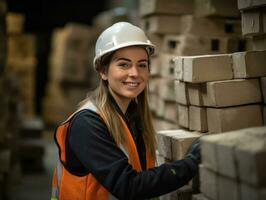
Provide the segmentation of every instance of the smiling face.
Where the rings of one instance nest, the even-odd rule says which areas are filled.
[[[113,54],[107,71],[101,73],[102,80],[107,80],[109,89],[112,95],[124,113],[130,101],[131,100],[139,95],[143,91],[147,84],[149,72],[148,65],[148,56],[146,51],[143,47],[137,46],[132,46],[130,47],[126,47],[118,50]]]

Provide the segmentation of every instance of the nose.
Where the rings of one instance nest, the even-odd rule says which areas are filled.
[[[135,77],[138,76],[139,73],[138,68],[136,65],[131,65],[133,66],[129,68],[129,76]]]

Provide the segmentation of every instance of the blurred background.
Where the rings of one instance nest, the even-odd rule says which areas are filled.
[[[0,1],[0,75],[0,109],[0,193],[0,199],[23,200],[35,199],[44,200],[50,198],[52,173],[57,160],[57,150],[53,138],[55,127],[77,108],[77,104],[86,97],[87,93],[96,87],[98,78],[92,67],[92,60],[94,56],[94,47],[97,37],[102,30],[116,21],[122,20],[127,21],[135,20],[137,11],[137,1],[126,1],[122,0],[110,1],[105,0],[93,1],[78,0],[74,1],[65,1],[27,0],[23,1],[11,0],[1,1]]]
[[[118,21],[128,21],[143,28],[157,48],[156,54],[151,60],[150,99],[156,130],[176,129],[180,127],[189,128],[188,121],[182,120],[182,107],[187,103],[176,99],[174,84],[175,65],[174,58],[181,56],[187,56],[231,53],[252,50],[265,50],[265,29],[250,30],[251,23],[249,13],[242,12],[242,26],[241,22],[241,13],[238,7],[237,0],[196,0],[105,0],[90,1],[80,0],[59,0],[55,1],[39,0],[0,0],[0,125],[0,200],[28,200],[35,199],[42,200],[50,198],[52,172],[57,160],[57,149],[53,140],[53,136],[56,126],[75,110],[79,102],[98,85],[98,77],[91,66],[94,55],[94,45],[99,34],[107,27]],[[265,13],[265,7],[255,11],[260,12]],[[206,127],[196,131],[207,132]],[[253,24],[258,21],[253,16]],[[243,23],[243,14],[246,19]]]

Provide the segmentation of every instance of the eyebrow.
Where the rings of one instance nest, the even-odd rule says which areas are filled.
[[[119,58],[115,59],[117,58],[113,59],[116,61],[121,61],[119,60],[131,62],[131,60],[127,58],[125,58],[121,57],[123,58]],[[140,59],[142,60],[138,60],[138,62],[148,62],[148,60],[146,59]]]

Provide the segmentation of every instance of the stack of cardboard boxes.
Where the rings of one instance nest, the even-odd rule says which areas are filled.
[[[19,174],[17,173],[19,169],[19,165],[18,160],[16,155],[17,149],[17,139],[20,125],[21,117],[20,106],[21,101],[19,101],[20,94],[19,91],[19,82],[14,78],[14,74],[8,72],[6,60],[8,52],[7,51],[7,38],[8,40],[7,31],[7,23],[6,19],[7,13],[7,5],[5,1],[1,0],[0,3],[0,68],[0,106],[1,110],[0,115],[0,176],[0,199],[7,199],[8,187],[12,178],[17,175],[17,179]]]
[[[178,106],[179,121],[179,125],[188,129],[197,131],[215,133],[222,132],[255,126],[263,126],[262,109],[261,105],[262,99],[262,95],[260,81],[260,77],[265,76],[266,72],[264,64],[264,58],[266,55],[266,51],[249,51],[247,52],[239,52],[231,54],[225,54],[197,56],[179,57],[176,61],[176,76],[178,80],[176,82],[176,90]],[[242,116],[250,116],[248,118]]]
[[[31,135],[27,135],[32,130],[34,126],[27,126],[27,130],[25,130],[25,124],[30,124],[35,121],[38,121],[41,125],[43,120],[36,119],[35,110],[35,89],[36,65],[37,61],[36,54],[36,40],[35,36],[24,32],[24,28],[25,16],[18,13],[7,13],[6,17],[7,43],[7,63],[5,72],[4,91],[3,98],[7,98],[7,107],[6,105],[8,116],[6,123],[8,136],[5,145],[9,146],[11,159],[10,162],[10,169],[12,173],[11,181],[18,180],[22,172],[33,172],[37,169],[42,171],[43,165],[42,161],[44,153],[44,146],[40,143],[42,136],[41,132],[44,128],[42,127],[39,132]]]
[[[238,7],[241,12],[242,28],[242,32],[243,36],[247,37],[252,39],[253,50],[261,51],[266,50],[266,2],[262,0],[263,1],[256,1],[252,0],[248,1],[239,0],[238,3]],[[266,87],[265,83],[266,79],[265,77],[262,77],[260,81],[261,81],[261,85],[263,93],[264,107],[263,109],[264,119],[266,119],[265,113],[266,113],[265,103],[266,97],[265,93]],[[257,62],[257,58],[253,58],[256,60],[251,60],[251,62]],[[244,73],[250,74],[250,72],[246,72]]]
[[[147,1],[140,1],[140,13],[141,19],[140,23],[142,27],[148,35],[150,39],[157,47],[156,55],[152,58],[151,63],[150,96],[151,107],[155,117],[156,130],[167,129],[172,129],[177,128],[178,116],[175,99],[175,86],[174,79],[175,79],[173,59],[179,56],[186,56],[223,53],[229,53],[244,50],[249,47],[249,43],[241,37],[241,32],[240,13],[237,9],[237,1],[228,1],[220,3],[216,1],[178,1],[170,0],[166,1],[156,0],[151,0]],[[230,5],[225,8],[226,2]],[[226,10],[226,12],[221,11]]]
[[[249,0],[248,1],[238,0],[238,8],[241,12],[242,30],[242,32],[243,36],[252,38],[253,48],[255,50],[265,50],[266,46],[266,33],[265,35],[266,29],[266,10],[265,1],[263,0],[259,1]]]
[[[35,81],[36,59],[35,54],[36,50],[35,45],[35,36],[27,33],[23,33],[24,27],[25,16],[21,14],[15,13],[8,13],[6,18],[7,22],[7,72],[15,76],[19,83],[20,90],[19,91],[20,95],[20,99],[22,103],[22,107],[23,117],[30,118],[34,116],[35,112]]]
[[[158,151],[157,152],[157,163],[158,165],[169,162],[179,160],[184,158],[187,152],[193,141],[203,135],[203,133],[195,131],[194,132],[182,129],[175,130],[166,130],[158,131],[157,134]],[[168,194],[164,195],[159,198],[162,200],[190,200],[193,194],[199,192],[198,177],[195,177],[194,179],[184,186],[177,190]]]
[[[86,93],[95,88],[97,81],[97,77],[92,67],[93,53],[93,49],[92,47],[95,43],[95,39],[97,35],[97,31],[92,27],[81,24],[69,23],[63,28],[55,30],[52,37],[52,47],[50,56],[49,77],[49,82],[46,91],[46,96],[43,102],[43,108],[44,112],[43,115],[46,123],[55,125],[61,122],[77,108],[78,103],[86,97]]]
[[[264,59],[266,53],[261,34],[263,20],[260,21],[260,36],[248,38],[242,36],[243,28],[240,18],[245,10],[238,11],[237,1],[216,1],[212,0],[178,1],[151,1],[140,1],[140,7],[141,25],[157,48],[156,55],[151,59],[150,97],[151,108],[155,117],[155,129],[160,130],[157,135],[158,147],[158,158],[159,164],[183,158],[192,142],[201,135],[229,131],[264,125],[262,104],[266,86]],[[197,187],[193,187],[197,180],[195,179],[184,187],[170,194],[162,196],[161,199],[191,199],[193,193],[199,192]],[[257,190],[261,196],[265,192],[263,183],[256,188],[248,188],[244,181],[244,187],[251,191],[247,199],[251,199],[255,195]],[[209,199],[240,199],[239,192],[237,198],[233,198],[230,194],[223,194],[218,198],[208,195]],[[201,192],[212,190],[211,181],[209,185],[201,187]],[[201,168],[201,184],[205,184],[202,179],[206,179],[204,167]],[[205,194],[200,194],[192,197],[196,200],[206,198]],[[257,6],[259,1],[244,2],[250,6]],[[263,8],[257,8],[260,12],[261,19],[263,19]],[[213,154],[212,149],[206,149],[207,154]],[[220,186],[225,187],[228,179]],[[262,43],[255,43],[258,37]],[[216,189],[224,192],[226,188]],[[260,166],[264,165],[259,158]],[[176,130],[162,130],[180,128]],[[224,171],[230,170],[224,167]],[[212,176],[208,180],[213,181]],[[252,26],[257,23],[253,21]]]
[[[231,54],[234,80],[228,81],[220,81],[212,83],[207,83],[205,93],[209,93],[209,99],[216,103],[210,105],[226,105],[230,102],[232,107],[216,109],[218,108],[207,109],[208,129],[211,132],[223,132],[231,130],[254,126],[261,126],[259,127],[243,129],[214,135],[206,136],[201,139],[202,143],[202,163],[200,167],[200,188],[201,194],[193,195],[193,200],[208,200],[237,199],[246,200],[250,199],[261,200],[266,198],[265,172],[262,170],[265,166],[266,154],[266,150],[265,146],[266,136],[265,121],[265,58],[266,54],[265,31],[265,15],[266,1],[261,1],[251,0],[247,1],[243,0],[238,0],[238,7],[241,11],[242,21],[242,32],[245,37],[252,37],[253,51],[239,52]],[[236,102],[246,105],[240,106],[233,106]]]
[[[240,200],[262,200],[266,198],[266,175],[264,169],[266,162],[266,147],[265,143],[266,139],[266,129],[265,126],[262,127],[249,128],[225,133],[206,136],[201,139],[202,145],[202,163],[200,166],[200,186],[201,194],[193,195],[193,200],[206,200],[210,199],[215,200],[233,199]]]

